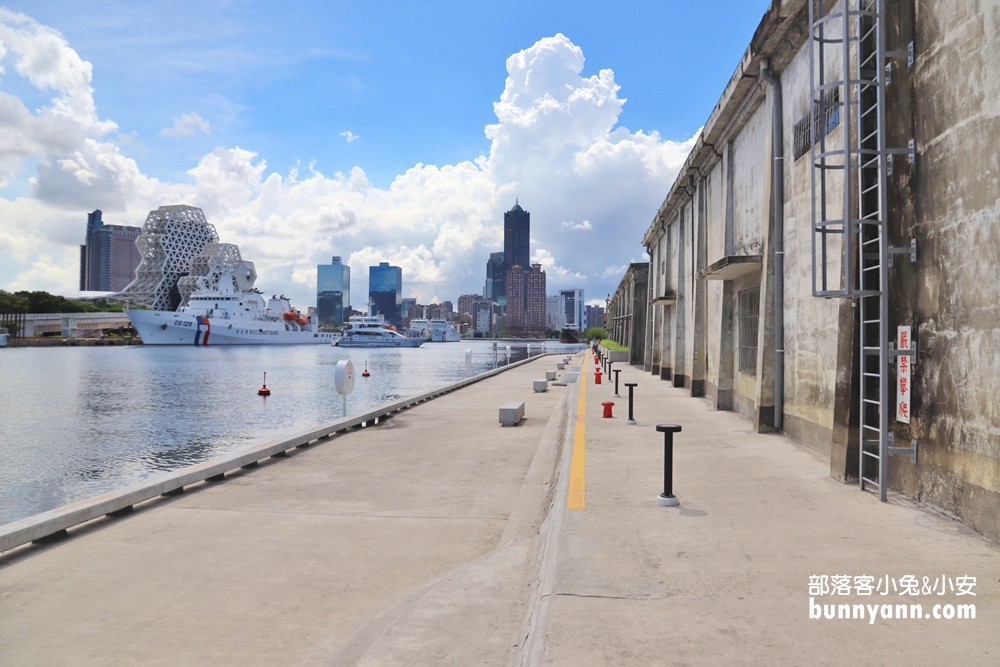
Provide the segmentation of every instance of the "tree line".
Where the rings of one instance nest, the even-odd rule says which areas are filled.
[[[53,313],[123,312],[123,304],[102,298],[94,301],[77,301],[43,291],[26,291],[8,292],[0,289],[0,312],[22,312],[30,314]]]

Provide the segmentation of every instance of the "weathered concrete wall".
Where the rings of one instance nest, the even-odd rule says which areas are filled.
[[[900,246],[913,237],[918,241],[918,262],[897,261],[892,273],[891,319],[894,325],[912,325],[919,354],[912,370],[913,414],[911,425],[893,424],[898,438],[918,438],[920,445],[917,467],[901,456],[892,461],[889,486],[953,512],[979,531],[1000,539],[1000,405],[997,400],[1000,376],[1000,92],[1000,1],[961,2],[921,1],[912,9],[900,2],[892,26],[896,42],[915,41],[917,58],[912,68],[898,67],[889,93],[891,141],[902,146],[911,135],[916,137],[918,160],[895,171],[890,192],[895,243]]]
[[[794,438],[824,452],[829,452],[833,426],[839,328],[839,301],[812,297],[812,211],[810,158],[808,153],[798,159],[794,158],[793,124],[809,114],[810,86],[809,74],[810,46],[807,42],[801,46],[787,67],[781,72],[783,107],[785,170],[784,242],[785,256],[784,288],[785,296],[785,382],[784,431]],[[831,188],[827,194],[831,216],[843,217],[843,186]],[[841,264],[839,254],[842,246],[830,245],[836,251],[828,258],[829,274],[838,278],[838,282],[830,287],[840,288]],[[844,122],[826,137],[829,145],[842,145]],[[842,177],[836,173],[829,182],[842,182]]]
[[[735,252],[739,255],[753,255],[761,253],[763,240],[762,221],[766,219],[765,210],[766,203],[769,199],[765,190],[764,168],[770,166],[764,164],[766,160],[763,156],[770,155],[770,107],[762,104],[750,117],[743,129],[733,140],[734,152],[734,234]]]
[[[810,113],[810,48],[804,1],[773,2],[644,239],[665,258],[667,281],[677,293],[677,306],[663,307],[652,326],[659,330],[660,370],[696,395],[706,390],[719,408],[728,407],[725,392],[729,387],[731,408],[752,418],[757,429],[765,429],[773,418],[775,337],[773,328],[774,250],[771,171],[771,90],[761,94],[757,74],[764,57],[780,73],[783,93],[784,203],[784,432],[829,455],[832,476],[848,481],[857,477],[858,439],[858,313],[848,300],[813,297],[812,172],[809,155],[794,158],[794,125]],[[903,50],[911,39],[917,48],[913,68],[896,58],[887,92],[887,146],[902,147],[915,137],[918,157],[914,165],[897,155],[888,185],[887,242],[899,247],[916,238],[919,258],[915,265],[898,255],[889,277],[890,327],[912,325],[918,352],[913,368],[913,422],[890,425],[898,440],[919,439],[918,465],[894,456],[889,465],[889,487],[954,512],[979,531],[1000,539],[1000,407],[995,397],[1000,376],[1000,60],[1000,0],[954,3],[941,0],[888,0],[888,49]],[[738,371],[738,346],[727,340],[738,314],[732,302],[739,290],[758,283],[761,287],[757,374]],[[761,270],[732,282],[694,280],[695,273],[724,254],[763,254]],[[825,195],[827,220],[845,217],[843,175],[830,174]],[[827,245],[827,289],[842,289],[845,277],[838,238]],[[841,51],[829,49],[824,67],[831,79],[839,78]],[[843,148],[846,118],[825,138],[827,148]]]

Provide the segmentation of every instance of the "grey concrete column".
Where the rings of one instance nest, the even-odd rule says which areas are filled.
[[[774,257],[773,251],[774,237],[774,200],[772,182],[773,175],[771,168],[763,170],[762,186],[765,194],[762,218],[762,226],[764,230],[762,251],[763,261],[760,287],[757,371],[757,385],[754,403],[754,429],[759,432],[773,432],[774,426]],[[770,151],[767,156],[767,161],[771,159]]]
[[[734,226],[734,206],[735,202],[734,185],[734,150],[732,142],[728,142],[725,147],[723,157],[726,180],[725,199],[725,254],[728,256],[735,255]]]
[[[691,396],[705,396],[705,388],[707,357],[707,286],[704,281],[694,279],[698,272],[705,268],[707,248],[705,198],[706,182],[702,178],[697,185],[697,207],[695,233],[693,238],[694,260],[692,270],[692,278],[694,294],[694,323],[691,377]]]
[[[690,223],[690,204],[686,204],[682,209],[677,224],[677,236],[678,240],[675,254],[677,258],[677,301],[674,308],[673,329],[673,387],[683,387],[686,383],[687,366],[685,362],[686,352],[687,288],[686,254],[686,237],[685,230]]]
[[[659,365],[659,350],[657,330],[657,308],[649,303],[649,298],[643,306],[646,313],[644,347],[645,353],[644,357],[643,370],[649,373],[654,365]],[[649,276],[650,292],[654,294],[662,289],[659,285],[659,275],[654,273],[660,253],[660,245],[657,241],[655,248],[651,246],[647,247],[647,254],[649,254],[651,271]]]

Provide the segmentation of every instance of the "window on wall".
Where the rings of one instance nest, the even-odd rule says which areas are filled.
[[[817,100],[815,107],[815,115],[816,137],[817,141],[831,132],[839,125],[841,108],[840,103],[839,86],[826,90],[823,94],[821,100]],[[793,131],[793,155],[796,160],[809,152],[811,145],[811,129],[808,114],[795,123]]]
[[[758,285],[738,292],[739,346],[738,352],[739,358],[739,372],[756,376],[760,286]]]

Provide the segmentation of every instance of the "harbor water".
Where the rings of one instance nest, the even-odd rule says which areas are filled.
[[[334,421],[344,416],[342,399],[334,389],[334,367],[340,359],[352,359],[358,376],[347,402],[348,414],[356,414],[493,368],[493,342],[465,341],[456,343],[428,344],[416,349],[343,349],[327,345],[203,347],[190,346],[82,347],[4,349],[0,357],[0,525],[132,484],[153,475],[178,469]],[[546,351],[577,351],[583,346],[546,343]],[[256,395],[265,371],[272,396],[265,398]],[[513,361],[526,357],[524,345],[512,344]],[[465,366],[466,349],[473,349],[471,369]],[[499,362],[505,363],[504,343],[499,343]],[[366,361],[371,376],[360,377]]]

